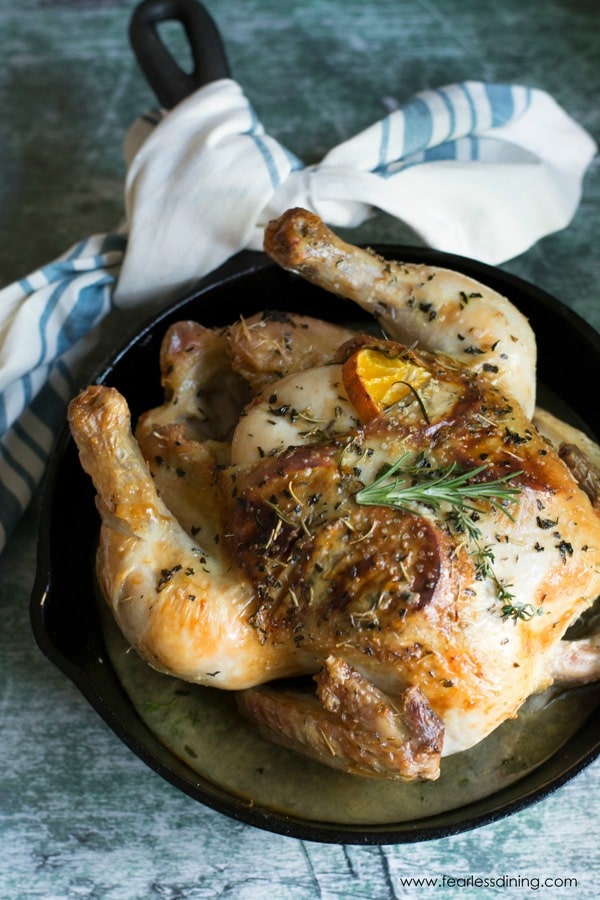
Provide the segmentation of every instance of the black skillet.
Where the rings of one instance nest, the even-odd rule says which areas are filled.
[[[95,600],[93,558],[98,524],[91,484],[80,468],[74,444],[65,427],[52,454],[42,495],[37,572],[30,605],[32,629],[42,651],[76,686],[120,739],[161,776],[191,797],[231,817],[272,832],[316,841],[349,844],[405,843],[443,837],[495,821],[540,800],[572,778],[600,754],[600,710],[550,759],[507,789],[461,808],[417,821],[383,825],[347,826],[305,820],[255,805],[198,776],[156,739],[138,716],[108,659]],[[179,319],[196,319],[208,326],[221,325],[265,308],[295,310],[340,322],[348,318],[348,304],[277,268],[260,253],[242,253],[199,284],[197,288],[156,316],[135,334],[98,370],[95,381],[117,387],[128,399],[134,416],[160,401],[158,362],[160,341],[169,324]],[[388,245],[375,248],[386,257],[459,269],[509,297],[529,318],[538,338],[540,385],[560,410],[577,422],[585,422],[591,433],[600,436],[600,410],[578,386],[597,383],[599,374],[600,336],[573,312],[547,293],[496,268],[442,252]],[[200,85],[230,74],[219,35],[207,12],[193,0],[146,0],[133,14],[130,33],[134,51],[161,104],[170,107]],[[196,65],[191,75],[180,69],[159,37],[158,28],[164,21],[179,21],[186,33]]]

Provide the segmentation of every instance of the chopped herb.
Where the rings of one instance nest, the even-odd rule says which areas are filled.
[[[531,603],[525,604],[515,603],[505,603],[501,609],[502,618],[511,619],[516,623],[517,620],[527,621],[536,616],[542,615],[544,610],[540,607],[536,608]]]
[[[511,444],[517,446],[521,444],[526,443],[531,439],[531,434],[525,435],[525,436],[511,430],[506,426],[503,438],[503,444]]]
[[[162,591],[166,585],[182,567],[181,565],[176,565],[169,569],[161,569],[161,575],[156,587],[157,593]]]
[[[560,540],[562,541],[556,546],[559,551],[562,559],[565,564],[567,560],[567,556],[572,557],[573,555],[573,548],[572,544],[564,540]]]
[[[483,349],[470,345],[462,352],[472,355],[482,355],[487,352]]]
[[[269,406],[269,412],[273,415],[280,417],[282,417],[286,415],[290,409],[290,404],[282,404],[281,406],[275,407]]]

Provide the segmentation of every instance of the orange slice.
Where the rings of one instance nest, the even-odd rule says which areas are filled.
[[[392,357],[377,349],[365,348],[353,354],[344,364],[342,370],[343,382],[350,400],[363,420],[368,420],[389,410],[398,402],[414,392],[418,391],[432,376],[428,371],[402,356]]]

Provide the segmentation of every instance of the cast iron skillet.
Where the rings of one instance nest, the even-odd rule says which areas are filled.
[[[144,0],[134,11],[130,23],[129,33],[131,44],[139,64],[148,82],[162,106],[170,109],[201,86],[230,75],[230,70],[220,35],[214,22],[203,6],[194,0]],[[182,26],[191,52],[193,67],[191,72],[184,71],[174,58],[159,33],[159,27],[168,22],[177,22]]]
[[[379,826],[343,826],[299,819],[250,803],[201,778],[159,742],[139,718],[108,660],[95,599],[93,563],[98,524],[91,483],[80,467],[74,443],[65,427],[53,451],[42,495],[37,569],[30,607],[31,624],[40,649],[70,679],[119,738],[156,772],[194,799],[233,818],[268,831],[320,842],[351,844],[379,844],[413,842],[443,837],[498,820],[538,801],[568,781],[600,754],[600,708],[593,712],[585,726],[545,763],[516,783],[487,798],[458,809],[417,821]],[[93,381],[117,387],[127,398],[134,418],[142,411],[162,401],[158,366],[160,341],[168,326],[179,319],[195,319],[207,326],[220,326],[263,309],[299,311],[337,322],[361,318],[353,306],[276,267],[263,254],[246,252],[229,261],[185,296],[151,319],[100,368]],[[386,245],[374,248],[386,257],[458,269],[506,295],[529,318],[538,338],[540,384],[552,393],[553,401],[578,424],[584,421],[592,434],[600,436],[600,407],[588,403],[578,385],[599,381],[600,336],[579,317],[547,293],[499,269],[442,252]],[[134,48],[156,25],[158,16],[174,16],[190,29],[190,19],[181,12],[197,5],[178,0],[172,3],[143,3],[132,24]],[[210,70],[211,78],[225,74],[219,63]],[[193,30],[192,40],[198,48],[198,32]],[[180,96],[176,85],[171,96]]]

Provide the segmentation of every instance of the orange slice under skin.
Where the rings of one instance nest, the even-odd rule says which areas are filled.
[[[364,422],[386,413],[398,402],[420,389],[431,377],[431,373],[403,356],[390,356],[380,350],[371,348],[363,348],[354,353],[344,364],[342,368],[343,383],[350,400]]]

